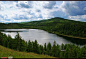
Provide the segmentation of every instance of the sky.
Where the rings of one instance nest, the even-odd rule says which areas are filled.
[[[86,1],[0,1],[0,22],[5,23],[14,23],[18,22],[16,23],[21,22],[37,21],[40,20],[48,19],[56,17],[59,17],[72,20],[86,22]]]

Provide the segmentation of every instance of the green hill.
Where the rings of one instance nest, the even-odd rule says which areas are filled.
[[[9,29],[14,28],[25,28],[23,29],[28,28],[28,29],[32,28],[41,29],[52,33],[65,36],[70,37],[84,39],[86,39],[86,22],[82,22],[78,21],[70,20],[57,17],[56,18],[52,18],[47,20],[33,21],[29,22],[15,23],[3,24],[4,23],[0,24],[0,29],[3,28],[8,28],[6,29],[11,28]]]
[[[30,52],[29,53],[25,52],[21,52],[9,49],[0,45],[0,58],[3,57],[7,57],[12,56],[14,58],[56,58],[51,56],[45,55],[43,55],[42,53],[42,55]]]
[[[83,22],[71,20],[61,18],[55,17],[57,18],[48,19],[48,20],[34,21],[22,24],[22,25],[26,25],[22,27],[25,28],[33,28],[42,29],[52,33],[65,36],[70,37],[78,38],[82,39],[86,39],[86,25],[85,27],[86,23],[86,22]]]

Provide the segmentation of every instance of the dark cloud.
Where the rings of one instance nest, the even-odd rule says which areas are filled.
[[[34,14],[31,10],[27,12],[29,15],[34,15]]]
[[[24,15],[18,15],[20,16],[17,15],[13,18],[16,20],[20,20],[24,19],[29,20],[27,19],[29,18]]]
[[[40,14],[38,18],[43,18],[41,14]]]
[[[17,7],[26,8],[31,8],[32,7],[31,2],[26,3],[28,4],[22,3],[17,4],[19,3],[16,4]]]
[[[41,12],[41,10],[36,10],[36,12]]]
[[[4,16],[0,15],[0,18],[4,18]]]
[[[9,7],[12,8],[13,8],[13,6]]]
[[[1,11],[1,6],[0,9]]]
[[[52,9],[56,3],[56,1],[49,1],[49,3],[45,4],[43,7],[48,9]]]
[[[63,12],[59,10],[57,11],[51,12],[50,14],[55,17],[57,17],[68,18],[68,14],[63,13]]]
[[[74,2],[65,2],[62,6],[62,8],[64,8],[66,13],[67,13],[72,16],[82,15],[86,15],[86,8],[85,10],[86,6],[86,1],[78,1]]]
[[[0,11],[4,10],[3,9],[3,8],[0,4]]]

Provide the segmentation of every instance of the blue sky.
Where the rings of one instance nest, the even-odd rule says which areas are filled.
[[[7,23],[7,22],[9,23],[13,22],[11,23],[18,22],[23,22],[34,21],[38,20],[49,19],[55,17],[61,17],[67,19],[78,21],[86,22],[86,1],[0,1],[0,22]]]

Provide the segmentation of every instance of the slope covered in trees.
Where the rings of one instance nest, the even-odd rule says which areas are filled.
[[[54,18],[46,20],[37,21],[29,22],[23,24],[21,25],[26,25],[22,28],[33,28],[42,29],[52,33],[59,34],[60,35],[72,37],[78,38],[82,39],[80,38],[84,39],[85,38],[86,40],[86,25],[85,27],[86,23],[86,22],[75,21],[61,18],[56,17],[58,18]]]
[[[47,31],[53,33],[65,36],[78,38],[82,39],[86,39],[86,28],[85,24],[86,26],[86,22],[75,21],[61,18],[57,17],[55,18],[50,19],[46,20],[34,21],[29,22],[17,23],[12,23],[6,24],[0,23],[0,29],[3,28],[1,29],[6,28],[29,28],[27,29],[31,28],[42,29]]]

